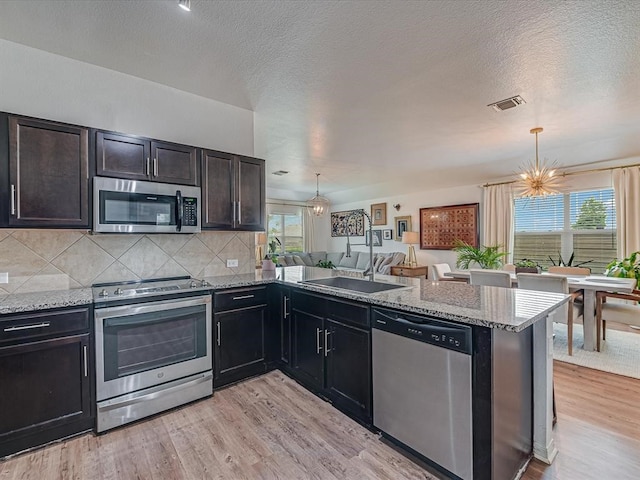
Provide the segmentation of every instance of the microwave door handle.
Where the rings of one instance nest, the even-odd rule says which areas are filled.
[[[176,192],[176,200],[177,198],[176,205],[177,212],[176,217],[176,231],[179,232],[181,231],[183,219],[183,204],[181,192],[182,191],[178,190]]]

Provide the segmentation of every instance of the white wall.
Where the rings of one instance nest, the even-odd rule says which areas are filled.
[[[431,190],[389,197],[382,197],[332,205],[329,210],[333,212],[363,208],[369,213],[371,204],[380,203],[387,203],[387,226],[374,226],[375,229],[393,229],[393,234],[395,239],[395,226],[394,217],[411,215],[412,221],[412,231],[419,231],[419,208],[472,203],[480,203],[480,239],[482,236],[483,220],[482,216],[483,188],[478,184],[438,190]],[[564,191],[574,191],[607,188],[612,188],[611,175],[610,171],[565,177],[562,181]],[[435,263],[447,263],[454,269],[457,255],[452,251],[438,250],[421,250],[415,245],[418,264],[431,266]],[[330,223],[327,223],[319,241],[327,244],[327,251],[346,251],[346,237],[330,237]],[[383,252],[400,251],[406,254],[409,247],[400,242],[383,240],[383,246],[374,248],[374,252]],[[364,243],[366,237],[350,237],[350,243]],[[362,246],[352,246],[353,250],[368,251],[368,247]],[[393,204],[401,204],[399,212],[393,208]],[[365,222],[365,230],[369,223]]]
[[[125,74],[3,40],[0,40],[0,110],[20,114],[127,133],[252,156],[254,152],[253,123],[253,112],[185,92]]]

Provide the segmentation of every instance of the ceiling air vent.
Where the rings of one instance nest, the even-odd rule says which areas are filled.
[[[279,170],[274,172],[271,174],[278,176],[282,176],[287,174],[290,172],[282,170]]]
[[[507,99],[503,100],[487,105],[487,106],[492,108],[496,111],[502,111],[510,109],[518,106],[522,104],[526,103],[522,97],[518,95]]]

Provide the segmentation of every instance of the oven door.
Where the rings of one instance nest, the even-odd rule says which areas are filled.
[[[98,401],[107,399],[171,381],[212,369],[211,326],[211,295],[99,309],[95,309],[96,353],[96,392]]]

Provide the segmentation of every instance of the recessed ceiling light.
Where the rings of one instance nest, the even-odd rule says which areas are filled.
[[[178,3],[179,7],[188,12],[190,12],[191,11],[190,0],[178,0]]]

